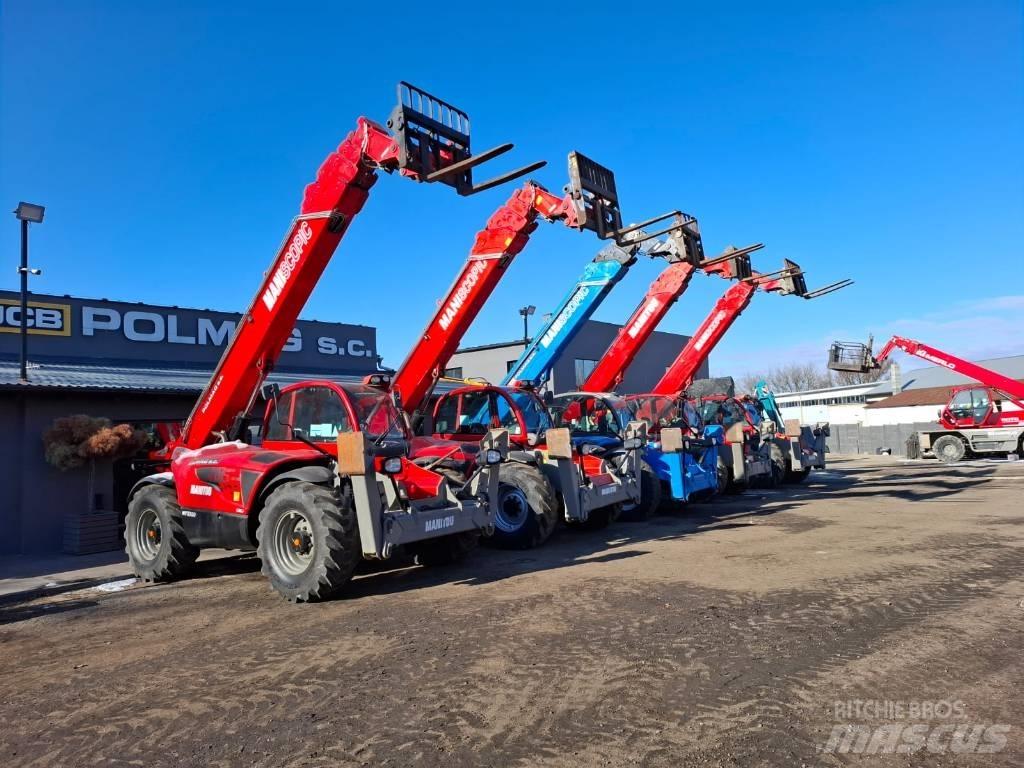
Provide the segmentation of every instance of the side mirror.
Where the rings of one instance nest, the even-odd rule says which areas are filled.
[[[280,386],[274,382],[264,382],[260,389],[263,399],[267,402],[272,401],[276,403],[280,394]]]
[[[546,390],[543,394],[543,401],[545,406],[549,407],[553,405],[554,400],[554,396],[552,390]]]

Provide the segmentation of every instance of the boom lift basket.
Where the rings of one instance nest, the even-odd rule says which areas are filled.
[[[831,345],[827,367],[832,370],[859,373],[867,373],[879,367],[877,362],[873,356],[871,345],[857,342],[842,342],[836,341]]]
[[[486,190],[528,174],[544,166],[547,161],[540,161],[500,175],[478,185],[473,185],[472,168],[514,148],[511,142],[473,156],[470,147],[470,121],[466,113],[404,81],[398,84],[398,102],[388,119],[388,127],[394,135],[399,147],[399,167],[412,173],[422,182],[440,182],[455,188],[458,194],[465,196]]]

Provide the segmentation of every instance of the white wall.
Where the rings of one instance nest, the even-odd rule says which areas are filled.
[[[903,424],[910,424],[924,422],[935,422],[938,418],[938,412],[942,406],[938,404],[930,405],[906,406],[898,407],[865,409],[864,414],[865,419],[863,423],[867,426],[873,426]]]

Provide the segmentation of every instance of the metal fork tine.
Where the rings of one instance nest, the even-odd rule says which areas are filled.
[[[476,194],[500,185],[533,172],[543,167],[547,164],[547,160],[541,160],[514,170],[492,178],[473,187],[468,194]]]
[[[811,299],[833,293],[855,283],[852,279],[844,279],[807,293],[804,298]]]
[[[454,174],[462,173],[512,149],[515,145],[511,143],[506,143],[481,153],[473,155],[470,157],[429,174],[423,180],[429,182],[438,180]]]

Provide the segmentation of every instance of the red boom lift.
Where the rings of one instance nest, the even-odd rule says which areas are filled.
[[[917,432],[918,450],[930,451],[944,463],[954,463],[968,456],[990,453],[1024,453],[1024,384],[921,342],[893,335],[876,358],[872,353],[872,344],[835,342],[830,349],[828,368],[841,371],[864,372],[878,369],[886,358],[896,349],[974,379],[981,385],[966,385],[954,387],[948,404],[938,412],[942,430]],[[1016,407],[1004,408],[1007,401]]]
[[[182,575],[203,547],[256,549],[273,588],[293,602],[324,599],[346,586],[360,558],[386,558],[399,546],[407,546],[424,564],[447,561],[462,552],[465,538],[492,529],[498,482],[496,467],[507,456],[507,437],[501,430],[488,433],[468,479],[454,487],[446,477],[409,461],[403,419],[391,398],[377,387],[314,380],[280,389],[264,381],[273,368],[301,310],[355,215],[362,209],[379,170],[394,172],[418,182],[441,182],[465,196],[527,174],[544,163],[537,163],[474,186],[472,168],[512,148],[511,143],[475,156],[470,151],[468,117],[463,112],[403,82],[387,130],[364,117],[321,166],[278,253],[175,444],[169,447],[169,470],[142,479],[131,492],[125,534],[127,553],[136,574],[150,581]],[[267,400],[259,447],[241,442],[261,390]]]
[[[437,440],[456,440],[472,452],[490,426],[505,426],[516,449],[500,470],[499,498],[492,541],[500,546],[529,547],[541,544],[549,537],[562,513],[568,521],[593,525],[610,522],[618,505],[639,499],[638,455],[643,436],[643,424],[631,425],[627,449],[614,456],[582,455],[573,450],[568,429],[553,427],[544,402],[532,391],[486,385],[467,387],[445,395],[436,403],[434,425],[439,424],[439,414],[459,402],[458,425],[448,420],[444,429],[435,429],[434,440],[414,440],[412,455],[433,465],[465,461],[464,452]],[[563,196],[554,195],[534,181],[528,182],[491,216],[484,229],[478,232],[467,261],[418,342],[393,377],[392,390],[407,413],[416,421],[439,377],[469,327],[515,257],[524,248],[541,220],[560,222],[573,229],[594,231],[602,240],[615,236],[621,228],[617,208],[599,190],[615,187],[612,172],[574,151],[569,156],[569,183]],[[471,401],[479,404],[472,415],[462,405]]]

